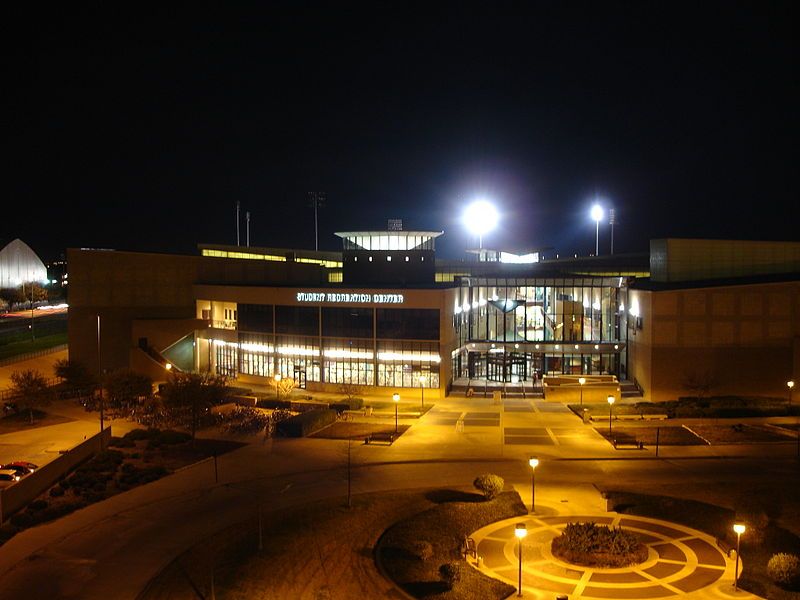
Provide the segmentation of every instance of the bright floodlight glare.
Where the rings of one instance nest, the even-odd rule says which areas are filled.
[[[597,222],[601,221],[603,218],[603,208],[598,204],[594,204],[591,209],[591,218]]]
[[[475,235],[482,235],[495,228],[498,221],[498,214],[494,206],[485,200],[479,200],[469,205],[464,214],[463,220],[466,227]]]

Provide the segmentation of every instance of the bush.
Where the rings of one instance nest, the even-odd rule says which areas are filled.
[[[276,426],[279,433],[287,437],[304,437],[336,421],[336,411],[328,409],[315,409],[287,419],[279,422]]]
[[[48,507],[48,502],[44,500],[34,500],[28,504],[28,511],[40,511]]]
[[[24,528],[29,527],[34,524],[34,520],[30,514],[26,512],[23,512],[12,515],[10,519],[10,523],[16,527],[20,528]]]
[[[775,582],[783,586],[790,587],[800,584],[800,559],[797,555],[784,553],[773,554],[767,565],[767,571],[771,579]]]
[[[123,435],[123,439],[134,441],[147,440],[157,436],[161,431],[158,429],[135,429]]]
[[[462,578],[464,566],[462,562],[451,562],[440,565],[439,569],[439,576],[449,589],[452,589]]]
[[[433,554],[433,548],[430,542],[422,540],[412,542],[411,546],[409,550],[412,555],[423,562],[428,560]]]
[[[126,448],[130,448],[135,446],[135,440],[123,437],[121,438],[116,437],[112,437],[111,441],[109,442],[109,446],[112,447]]]
[[[590,523],[568,523],[561,535],[553,539],[551,543],[551,548],[554,555],[570,563],[588,566],[615,567],[621,567],[642,562],[647,558],[648,553],[647,549],[635,535],[619,528],[614,528],[589,522]]]
[[[491,500],[497,496],[503,490],[504,484],[503,478],[494,474],[484,474],[477,477],[473,482],[473,486],[482,493],[487,500]]]
[[[59,497],[64,496],[65,490],[61,485],[57,485],[50,489],[49,494],[52,497]]]
[[[258,400],[256,404],[257,408],[272,409],[283,409],[287,410],[291,409],[291,401],[285,400],[264,399],[262,400]]]

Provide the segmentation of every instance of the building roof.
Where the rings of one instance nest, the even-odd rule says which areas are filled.
[[[47,271],[45,266],[38,256],[26,243],[19,239],[15,239],[0,250],[0,288],[14,288],[28,282],[47,282]]]

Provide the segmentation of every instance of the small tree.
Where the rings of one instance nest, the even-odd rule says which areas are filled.
[[[35,370],[13,371],[11,375],[12,388],[14,395],[19,397],[18,404],[21,409],[28,409],[31,423],[33,423],[33,411],[48,404],[51,399],[51,392],[47,384],[47,381],[41,373]]]
[[[96,378],[91,374],[86,366],[80,362],[67,359],[62,359],[55,362],[54,367],[54,372],[55,376],[64,380],[70,387],[77,388],[84,388],[92,386],[96,384]]]
[[[152,393],[152,379],[148,376],[137,373],[129,369],[118,369],[108,374],[104,380],[104,388],[110,405],[127,413],[132,413],[139,405],[141,400],[148,398]]]
[[[338,391],[347,398],[348,402],[352,400],[356,397],[360,390],[359,386],[351,383],[341,383],[339,386]]]
[[[172,421],[191,429],[193,445],[201,417],[213,406],[223,403],[230,394],[225,377],[211,374],[183,373],[174,372],[170,375],[170,379],[164,387],[162,393],[165,411]]]
[[[279,379],[272,377],[271,383],[276,389],[276,399],[280,399],[282,397],[288,397],[292,390],[297,386],[297,382],[292,378],[286,377],[282,377]]]
[[[503,490],[504,484],[503,478],[494,474],[484,474],[477,477],[473,482],[474,487],[480,491],[487,500],[491,500],[497,496]]]

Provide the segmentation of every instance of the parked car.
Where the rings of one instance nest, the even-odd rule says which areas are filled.
[[[33,470],[27,467],[12,463],[0,466],[0,470],[10,470],[15,472],[21,477],[31,474]]]
[[[33,463],[25,461],[14,461],[9,463],[5,466],[0,468],[12,468],[17,466],[21,466],[26,468],[30,470],[31,472],[39,469],[39,466]]]
[[[10,469],[0,469],[0,485],[9,485],[16,482],[20,480],[21,476],[14,470]]]

